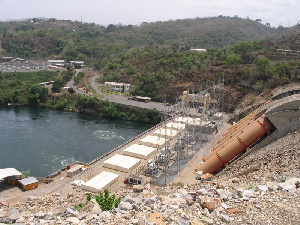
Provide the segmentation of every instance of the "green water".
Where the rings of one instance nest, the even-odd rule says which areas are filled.
[[[20,171],[30,171],[30,175],[40,177],[48,175],[74,162],[79,161],[87,163],[118,146],[136,136],[151,127],[151,125],[125,121],[113,120],[87,115],[69,112],[56,111],[42,108],[26,107],[8,107],[0,107],[0,168],[8,168],[13,167]]]

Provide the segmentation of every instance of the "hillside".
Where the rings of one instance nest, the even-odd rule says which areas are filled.
[[[143,23],[139,26],[125,25],[120,24],[116,25],[111,24],[106,27],[99,25],[68,21],[61,21],[54,19],[45,20],[37,19],[33,19],[33,21],[18,21],[0,22],[0,41],[2,48],[2,54],[30,58],[58,57],[67,60],[84,60],[90,62],[119,54],[132,48],[141,47],[148,45],[155,46],[166,46],[177,45],[195,48],[221,48],[235,45],[241,42],[259,40],[278,34],[280,30],[263,25],[253,20],[234,17],[221,17],[189,19],[162,22],[160,21],[152,23]]]

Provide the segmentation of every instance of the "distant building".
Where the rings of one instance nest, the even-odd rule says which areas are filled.
[[[208,50],[206,49],[190,49],[190,51],[194,51],[205,52]]]
[[[105,82],[104,85],[107,89],[113,92],[127,92],[130,90],[130,86],[132,85],[125,83],[109,82]]]
[[[78,64],[82,66],[84,65],[84,61],[71,61],[69,62],[71,66],[76,65],[74,64]]]
[[[57,66],[64,66],[66,64],[64,60],[48,60],[47,63],[48,65]]]

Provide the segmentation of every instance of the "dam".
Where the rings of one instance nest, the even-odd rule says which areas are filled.
[[[251,150],[257,147],[266,145],[292,131],[300,129],[300,96],[296,90],[300,90],[300,87],[294,87],[295,90],[273,94],[273,98],[233,125],[225,124],[226,115],[214,109],[215,101],[207,93],[203,94],[198,103],[202,103],[202,110],[190,110],[186,113],[171,114],[165,111],[166,118],[160,123],[87,164],[77,162],[45,179],[50,179],[50,183],[43,183],[43,189],[38,188],[30,191],[32,195],[52,194],[59,193],[64,196],[73,191],[82,192],[99,192],[107,188],[112,191],[116,191],[123,186],[131,189],[132,185],[149,183],[153,185],[165,186],[172,182],[196,183],[198,177],[207,174],[214,174],[228,164],[238,159],[240,154],[251,154]],[[181,105],[177,105],[183,113],[186,109]],[[192,96],[187,95],[181,98],[187,100]]]

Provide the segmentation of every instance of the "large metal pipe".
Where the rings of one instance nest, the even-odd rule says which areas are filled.
[[[267,133],[269,133],[273,126],[271,122],[265,117],[261,117],[254,122],[246,131],[235,138],[225,147],[211,157],[201,165],[194,169],[194,173],[201,170],[204,174],[209,173],[213,174],[215,172],[220,168],[228,163],[232,159],[239,154],[245,149]]]
[[[211,153],[210,153],[203,158],[202,161],[206,161],[216,153],[218,152],[225,147],[234,139],[240,134],[245,132],[245,131],[251,127],[251,124],[256,123],[255,121],[252,121],[252,123],[248,123],[244,125],[248,125],[240,128],[242,129],[237,130],[234,134],[234,135],[227,138],[228,139],[223,139],[223,141],[218,144],[211,149]]]
[[[233,130],[239,129],[238,128],[239,126],[244,123],[255,118],[256,114],[258,110],[259,109],[257,109],[253,111],[245,117],[240,120],[235,124],[229,128],[227,130],[222,136],[225,136]]]

